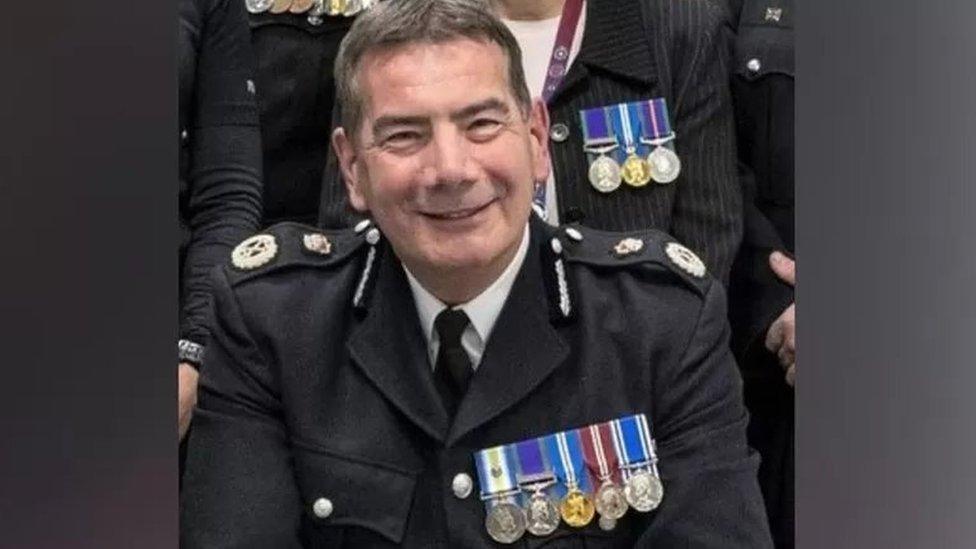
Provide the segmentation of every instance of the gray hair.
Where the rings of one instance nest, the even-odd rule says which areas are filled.
[[[458,39],[473,39],[498,44],[508,59],[508,77],[510,88],[524,116],[528,116],[531,106],[531,100],[522,68],[522,54],[515,37],[495,15],[486,0],[386,0],[360,14],[341,43],[334,68],[338,104],[341,110],[341,124],[349,134],[357,130],[362,120],[365,100],[357,82],[357,71],[362,58],[371,51],[414,43],[442,43]]]

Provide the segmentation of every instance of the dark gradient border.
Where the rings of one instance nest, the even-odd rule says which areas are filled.
[[[799,548],[869,548],[976,547],[976,365],[972,351],[976,336],[976,207],[976,73],[974,69],[976,3],[961,1],[820,1],[801,2],[797,10],[797,219],[799,350],[797,417],[797,539]]]
[[[976,399],[972,398],[976,369],[970,349],[976,337],[976,255],[969,253],[976,227],[972,208],[976,175],[976,75],[971,67],[976,45],[976,5],[962,0],[914,2],[819,0],[798,5],[797,169],[800,347],[797,459],[797,539],[800,549],[968,547],[976,546]],[[175,3],[116,1],[8,6],[0,22],[0,122],[0,327],[4,372],[0,402],[0,548],[172,548],[177,546],[174,340],[177,296]]]
[[[0,19],[0,282],[0,341],[3,371],[0,406],[0,547],[41,549],[88,548],[173,548],[177,546],[177,434],[175,422],[177,307],[177,179],[176,2],[108,2],[46,2],[8,5]]]

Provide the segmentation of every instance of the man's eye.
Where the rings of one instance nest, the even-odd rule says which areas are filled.
[[[501,122],[497,120],[488,118],[474,120],[469,126],[468,131],[477,137],[487,137],[493,135],[501,128]]]
[[[383,146],[396,147],[394,148],[409,146],[420,141],[423,138],[419,132],[409,131],[400,131],[386,136],[382,141]]]

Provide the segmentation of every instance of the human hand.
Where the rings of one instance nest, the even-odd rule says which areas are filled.
[[[197,399],[197,387],[199,374],[196,368],[188,363],[180,363],[178,371],[178,414],[179,436],[181,442],[187,431]]]
[[[795,350],[795,304],[791,304],[771,325],[766,335],[765,346],[770,352],[776,353],[779,362],[786,372],[786,381],[791,387],[795,386],[795,373],[796,369]],[[769,260],[771,268],[778,277],[791,286],[795,286],[795,261],[778,251],[771,254]]]

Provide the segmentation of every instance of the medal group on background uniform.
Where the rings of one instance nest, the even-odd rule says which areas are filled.
[[[321,22],[322,15],[351,17],[372,6],[378,0],[245,0],[247,10],[253,14],[268,12],[276,14],[283,13],[302,14],[308,12],[309,23],[316,24],[316,21]]]
[[[671,128],[666,103],[662,98],[580,110],[580,119],[584,134],[584,148],[589,163],[588,178],[593,188],[602,193],[614,192],[624,183],[636,188],[643,187],[652,181],[661,184],[669,184],[679,176],[681,164],[674,150],[675,133]]]
[[[598,515],[599,528],[611,531],[630,508],[642,513],[653,511],[662,501],[664,490],[658,471],[653,438],[645,414],[638,414],[606,422],[480,450],[474,456],[483,500],[486,506],[485,528],[492,539],[503,544],[513,543],[527,533],[544,538],[556,531],[561,521],[574,528],[586,527]]]

